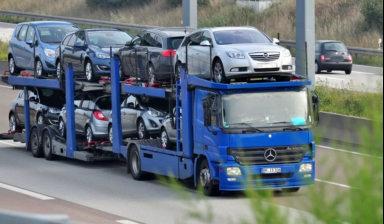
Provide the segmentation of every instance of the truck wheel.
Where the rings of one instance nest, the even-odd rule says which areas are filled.
[[[296,193],[301,189],[299,188],[285,188],[287,189],[283,189],[281,190],[285,193]]]
[[[31,132],[29,147],[30,147],[32,154],[35,158],[41,158],[43,155],[43,150],[40,144],[38,134],[37,128],[33,128]]]
[[[201,164],[199,173],[199,177],[198,181],[203,191],[204,195],[209,196],[219,196],[220,194],[219,185],[215,185],[211,179],[211,173],[208,162],[205,158],[204,160]]]
[[[51,161],[55,160],[56,159],[56,155],[53,154],[52,149],[52,140],[51,136],[48,131],[45,131],[43,135],[43,149],[46,160]]]
[[[131,147],[129,159],[130,159],[129,166],[130,164],[130,169],[133,179],[139,181],[144,180],[144,174],[141,170],[141,165],[140,154],[138,149],[136,145],[135,145]]]

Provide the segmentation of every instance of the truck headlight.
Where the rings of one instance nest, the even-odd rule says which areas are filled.
[[[245,59],[245,55],[243,53],[239,52],[226,52],[227,54],[230,58],[239,59]]]
[[[56,54],[54,50],[49,49],[45,49],[44,51],[46,56],[50,58],[55,58],[56,56]]]
[[[313,164],[311,163],[307,163],[309,164],[302,164],[300,168],[299,173],[309,173],[313,171]]]
[[[241,176],[242,174],[242,172],[240,168],[238,167],[229,167],[225,170],[227,170],[227,175],[230,176]]]
[[[286,48],[283,52],[283,57],[291,57],[291,52],[287,49]]]

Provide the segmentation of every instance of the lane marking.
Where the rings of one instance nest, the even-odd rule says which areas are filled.
[[[0,87],[11,89],[13,89],[13,88],[8,86],[0,85]]]
[[[331,77],[317,76],[317,78],[328,79],[338,80],[345,81],[346,79],[337,78]]]
[[[138,223],[133,221],[127,220],[118,220],[115,222],[122,224],[140,224]]]
[[[346,185],[333,182],[321,180],[320,179],[316,179],[317,182],[319,182],[333,185],[345,188],[352,189],[356,189],[356,188]]]
[[[353,73],[367,74],[372,75],[377,75],[379,74],[365,72],[353,71]]]
[[[0,188],[1,188],[12,191],[29,196],[35,198],[42,200],[54,200],[54,198],[50,197],[44,195],[29,191],[19,188],[12,186],[6,184],[0,183]]]
[[[5,141],[0,141],[1,144],[3,144],[15,147],[25,147],[25,145],[19,145]]]
[[[334,148],[320,145],[317,145],[318,147],[323,148],[329,150],[330,150],[346,153],[353,154],[355,155],[368,157],[373,158],[379,159],[383,160],[383,157],[380,157],[366,154],[355,152],[350,151],[341,149]]]

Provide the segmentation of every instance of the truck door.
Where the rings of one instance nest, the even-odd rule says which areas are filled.
[[[197,103],[196,107],[200,111],[204,111],[201,114],[201,119],[197,119],[201,126],[204,127],[202,133],[202,142],[204,150],[206,150],[210,153],[218,153],[218,139],[217,134],[219,127],[218,118],[221,110],[219,108],[219,95],[213,92],[201,91],[202,95],[201,103]]]

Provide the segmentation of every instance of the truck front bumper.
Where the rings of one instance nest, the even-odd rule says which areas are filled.
[[[295,188],[307,187],[315,184],[315,161],[312,159],[304,159],[301,163],[289,164],[260,165],[246,166],[240,166],[237,162],[232,162],[219,165],[219,185],[221,191],[242,191],[252,189],[272,189]],[[242,176],[227,176],[227,168],[232,168],[237,167],[241,169],[242,173]],[[281,168],[281,173],[273,174],[263,174],[263,168]],[[313,168],[312,172],[301,173],[299,172],[300,168],[304,164],[312,164]]]

